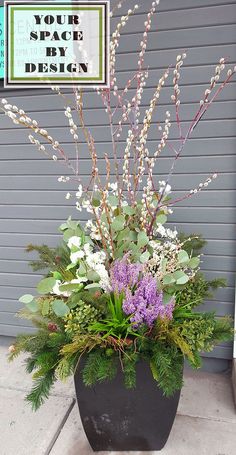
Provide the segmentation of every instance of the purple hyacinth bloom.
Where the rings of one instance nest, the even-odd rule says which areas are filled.
[[[136,328],[143,323],[150,327],[152,327],[155,321],[159,316],[161,319],[165,318],[172,319],[173,311],[174,307],[174,303],[172,302],[166,305],[163,304],[163,293],[158,290],[157,286],[157,282],[155,278],[151,275],[147,275],[141,279],[137,285],[137,289],[135,291],[133,295],[131,291],[126,292],[126,297],[123,303],[123,309],[124,313],[128,315],[132,315],[130,320],[131,320]]]
[[[137,284],[139,279],[139,275],[142,270],[143,266],[137,263],[133,264],[128,261],[128,255],[126,254],[122,260],[116,260],[113,264],[110,271],[111,285],[112,291],[118,293],[125,292],[129,289],[131,289]]]

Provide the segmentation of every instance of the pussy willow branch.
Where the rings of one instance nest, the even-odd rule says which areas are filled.
[[[19,118],[17,118],[17,123],[25,127],[41,137],[51,146],[54,148],[55,152],[59,152],[59,154],[63,160],[63,164],[66,165],[76,176],[76,171],[74,167],[71,163],[64,150],[59,143],[55,150],[54,146],[54,142],[51,137],[47,134],[47,135],[41,133],[40,131],[44,131],[44,129],[38,125],[36,127],[22,120],[20,120],[20,117],[27,117],[29,116],[25,113],[23,114],[19,114]],[[0,107],[0,110],[6,114],[7,111]],[[52,158],[51,154],[50,157]]]
[[[122,7],[125,2],[127,2],[127,0],[118,0],[115,4],[112,10],[111,11],[112,15],[111,13],[111,16]]]
[[[117,150],[117,144],[115,138],[115,134],[114,129],[112,112],[111,103],[111,90],[107,89],[103,96],[104,97],[104,101],[106,108],[108,116],[112,143],[114,162],[115,166],[116,180],[118,185],[118,189],[120,189],[120,181],[119,168]],[[118,195],[119,201],[120,204],[121,202],[121,197],[120,190]]]
[[[179,159],[182,152],[187,141],[190,137],[192,133],[202,118],[205,113],[209,108],[213,102],[219,95],[227,83],[229,82],[233,75],[233,72],[232,74],[228,76],[225,80],[220,86],[214,95],[209,102],[206,103],[197,110],[197,112],[192,121],[186,135],[182,141],[179,149],[177,152],[172,165],[166,181],[166,185],[162,193],[162,195],[160,201],[161,201],[165,192],[166,187],[169,182],[171,177],[173,174],[176,162]]]
[[[233,71],[231,75],[230,73],[225,80],[220,86],[214,95],[208,103],[204,104],[204,108],[200,106],[190,125],[186,135],[179,148],[177,152],[173,162],[167,179],[157,206],[154,212],[149,226],[147,231],[148,235],[151,235],[155,220],[158,212],[162,206],[161,202],[162,202],[165,192],[167,185],[170,180],[170,178],[173,174],[176,162],[179,158],[187,141],[190,137],[193,131],[202,118],[204,113],[208,110],[210,106],[233,76]],[[189,193],[182,198],[177,199],[171,203],[164,205],[172,205],[192,196],[192,193]]]

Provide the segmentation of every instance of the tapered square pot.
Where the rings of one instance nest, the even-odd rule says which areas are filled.
[[[94,451],[144,451],[161,450],[167,442],[176,414],[180,395],[180,391],[176,392],[173,396],[169,398],[165,397],[152,376],[148,363],[140,361],[137,365],[137,375],[136,388],[130,390],[125,388],[123,374],[121,368],[114,380],[109,382],[100,383],[93,387],[86,387],[83,383],[81,371],[81,365],[78,366],[74,377],[77,399],[83,426],[89,442]]]

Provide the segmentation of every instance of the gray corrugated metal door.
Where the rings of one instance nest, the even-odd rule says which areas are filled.
[[[57,226],[70,215],[78,216],[64,196],[68,189],[73,189],[73,185],[60,186],[56,176],[64,173],[61,167],[39,155],[34,147],[28,143],[27,132],[20,128],[14,127],[6,117],[0,116],[0,123],[0,287],[0,334],[14,335],[20,330],[25,331],[25,321],[15,318],[14,313],[21,307],[17,301],[20,294],[33,292],[39,277],[30,270],[28,264],[29,257],[24,249],[29,242],[55,245],[58,241]],[[203,264],[203,268],[209,278],[222,276],[228,280],[228,287],[217,292],[215,305],[218,315],[233,314],[235,265],[235,190],[236,186],[235,131],[236,97],[235,82],[231,82],[222,93],[219,99],[209,111],[187,146],[183,156],[176,168],[172,184],[178,194],[194,186],[209,173],[218,170],[222,174],[206,192],[176,208],[170,223],[188,232],[201,233],[208,241]],[[221,0],[162,0],[149,37],[149,51],[146,57],[146,65],[150,67],[150,76],[143,104],[147,104],[162,70],[174,61],[177,54],[187,47],[187,56],[181,79],[182,118],[184,122],[189,121],[194,110],[193,103],[200,99],[214,70],[214,65],[223,55],[231,62],[236,61],[236,1]],[[8,92],[4,90],[4,95],[29,112],[32,118],[39,120],[42,126],[46,126],[64,144],[69,155],[73,157],[73,147],[70,134],[62,128],[66,123],[61,100],[51,91],[24,90]],[[138,49],[146,13],[151,5],[151,0],[144,0],[135,19],[131,19],[125,30],[125,36],[120,42],[118,65],[120,79],[127,78],[136,65]],[[85,101],[86,107],[85,116],[97,139],[100,156],[109,151],[109,136],[99,98],[93,93],[86,96]],[[160,100],[159,114],[164,113],[170,102],[170,91],[167,84]],[[225,359],[232,358],[231,347],[219,346],[211,356]],[[159,162],[159,174],[162,179],[169,166],[170,154],[167,150]],[[83,175],[89,174],[89,167],[85,147],[81,147]],[[156,127],[151,130],[150,142],[155,142]],[[136,1],[128,1],[124,10],[134,5]],[[206,302],[207,311],[212,309],[212,302]]]

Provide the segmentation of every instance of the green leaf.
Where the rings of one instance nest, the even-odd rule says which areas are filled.
[[[71,264],[73,263],[69,264],[66,268],[67,271],[72,269],[76,267],[76,264]]]
[[[160,264],[162,272],[165,272],[166,271],[166,267],[168,262],[168,259],[167,258],[163,258],[161,262],[161,266]]]
[[[68,284],[63,284],[59,286],[59,290],[62,292],[67,291],[74,291],[74,290],[78,291],[82,289],[83,288],[83,284],[81,283],[70,283]]]
[[[90,284],[84,287],[86,288],[83,288],[89,290],[92,289],[100,289],[100,287],[99,283],[94,283]]]
[[[121,246],[119,242],[118,248],[115,249],[115,256],[114,254],[115,259],[118,259],[123,257],[126,244],[125,242],[122,242]]]
[[[194,257],[190,259],[188,266],[192,269],[194,269],[198,267],[200,263],[200,258],[198,257]]]
[[[174,278],[173,274],[168,274],[166,275],[165,275],[163,279],[163,283],[164,285],[168,285],[174,283],[175,281],[175,276]]]
[[[118,197],[114,196],[115,195],[110,195],[108,198],[108,202],[111,207],[116,207],[120,204],[119,203]]]
[[[138,241],[137,240],[137,232],[130,230],[128,237],[129,239],[130,240],[134,242]]]
[[[42,305],[42,310],[41,308],[42,314],[43,316],[47,316],[49,314],[50,304],[49,300],[45,300]]]
[[[26,294],[19,298],[19,302],[26,304],[30,303],[31,302],[34,300],[34,296],[30,295],[31,294]]]
[[[167,216],[164,214],[159,214],[156,218],[156,223],[159,224],[165,224],[167,221]]]
[[[132,253],[135,254],[139,254],[137,253],[141,254],[139,246],[132,242],[129,243],[129,248]]]
[[[117,234],[116,238],[119,242],[127,238],[128,238],[130,230],[128,227],[126,228]]]
[[[113,221],[111,226],[114,231],[119,231],[123,230],[125,222],[125,217],[123,215],[119,215],[115,217],[114,221]]]
[[[124,214],[131,216],[135,214],[136,210],[135,212],[135,208],[128,206],[123,206],[122,209]]]
[[[37,287],[37,291],[41,294],[46,294],[52,291],[53,288],[56,283],[56,279],[52,277],[48,278],[45,278],[38,283]]]
[[[67,223],[64,223],[59,226],[59,230],[63,231],[67,229],[68,227]]]
[[[39,309],[39,305],[37,301],[36,300],[32,300],[31,302],[26,304],[26,306],[31,312],[36,313]]]
[[[71,229],[68,229],[64,231],[63,238],[66,243],[67,243],[69,239],[75,235],[75,231]]]
[[[139,232],[138,235],[138,244],[139,248],[144,248],[142,247],[146,246],[149,241],[149,238],[145,232]]]
[[[87,271],[86,268],[85,264],[81,261],[79,266],[78,273],[78,274],[83,276],[84,275],[85,275]]]
[[[63,302],[65,301],[59,300],[54,300],[52,306],[52,308],[55,314],[59,317],[63,317],[67,314],[68,314],[70,310],[68,306]]]
[[[178,254],[178,262],[181,264],[187,264],[189,261],[189,257],[188,253],[184,250],[181,250]]]
[[[59,272],[55,271],[53,273],[53,277],[57,280],[61,280],[62,278],[61,274]]]
[[[182,285],[187,283],[189,280],[189,279],[188,275],[181,271],[177,271],[173,273],[174,276],[176,280],[176,284],[178,285]]]
[[[166,305],[173,299],[173,295],[166,292],[164,292],[163,295],[163,304]]]
[[[146,252],[142,253],[140,257],[140,262],[143,263],[147,262],[150,256],[150,254],[147,250]]]
[[[96,272],[92,270],[90,270],[87,275],[88,280],[91,281],[95,282],[100,281],[100,275]]]
[[[94,199],[96,198],[92,199],[92,205],[95,207],[99,207],[100,205],[100,200],[98,199]]]
[[[68,222],[68,227],[75,232],[77,236],[81,236],[83,233],[84,232],[80,224],[80,222],[71,220],[71,218],[69,218],[67,224]]]

